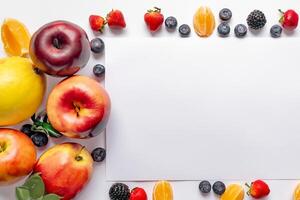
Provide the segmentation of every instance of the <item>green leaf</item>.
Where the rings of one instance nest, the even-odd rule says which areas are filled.
[[[42,200],[60,200],[60,196],[59,196],[55,194],[48,194],[44,196]]]
[[[35,121],[33,126],[32,129],[34,131],[46,133],[48,135],[52,137],[58,138],[62,137],[62,135],[59,131],[55,130],[51,124],[47,122],[37,121]]]
[[[58,138],[62,136],[62,134],[53,128],[53,126],[49,123],[45,123],[44,121],[43,126],[43,128],[47,131],[48,135],[52,137]]]
[[[22,187],[17,187],[16,190],[16,199],[19,200],[31,200],[30,193],[30,192],[27,188],[20,186]]]
[[[36,125],[36,121],[35,124],[34,123],[31,129],[32,131],[37,132],[41,132],[47,134],[49,134],[47,132],[42,126]]]
[[[37,199],[43,196],[45,192],[45,186],[42,179],[39,175],[40,174],[35,174],[33,175],[27,179],[23,186],[24,187],[28,189],[30,193],[30,197],[33,199]]]

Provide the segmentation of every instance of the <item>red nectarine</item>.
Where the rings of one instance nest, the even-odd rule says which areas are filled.
[[[90,130],[97,125],[102,127],[101,131],[105,128],[110,112],[110,99],[106,91],[101,86],[99,83],[91,78],[84,76],[73,76],[66,79],[56,85],[49,95],[47,105],[47,112],[49,120],[55,129],[59,131],[67,137],[78,138],[84,138],[88,136]]]
[[[32,142],[26,135],[21,132],[17,130],[5,128],[0,128],[0,184],[7,184],[12,183],[16,181],[20,178],[24,176],[29,174],[32,170],[36,162],[36,150]]]

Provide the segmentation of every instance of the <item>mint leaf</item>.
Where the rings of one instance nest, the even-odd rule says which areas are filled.
[[[43,127],[47,132],[50,137],[58,138],[63,136],[62,135],[62,134],[53,128],[53,126],[49,123],[45,123],[44,121],[42,127],[43,125]]]
[[[23,186],[23,187],[28,189],[30,194],[30,197],[33,199],[37,199],[43,196],[45,192],[45,186],[42,179],[39,175],[40,174],[35,174],[33,175],[27,179]]]
[[[37,121],[35,121],[33,127],[32,125],[32,129],[33,131],[42,132],[50,136],[51,137],[58,138],[63,136],[59,131],[55,130],[51,124],[47,122]]]
[[[16,190],[16,199],[19,200],[31,200],[30,193],[30,191],[28,189],[21,186],[22,187],[17,187]]]
[[[48,194],[44,196],[42,200],[60,200],[60,197],[58,195],[54,194]]]

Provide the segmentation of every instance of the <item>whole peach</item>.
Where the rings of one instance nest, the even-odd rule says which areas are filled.
[[[42,178],[45,184],[46,190],[49,193],[54,193],[64,198],[62,200],[68,200],[72,199],[83,189],[90,179],[93,171],[93,160],[90,154],[84,147],[79,144],[75,143],[64,143],[56,145],[48,150],[42,154],[37,163],[34,169],[34,172],[38,172]]]
[[[32,171],[34,166],[36,162],[36,150],[31,140],[23,133],[17,130],[6,128],[0,128],[0,184],[10,184],[27,175]]]

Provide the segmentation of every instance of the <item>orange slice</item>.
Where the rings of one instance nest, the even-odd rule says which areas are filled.
[[[214,15],[212,11],[209,7],[200,7],[196,12],[194,16],[193,23],[195,31],[200,37],[206,37],[210,36],[213,32],[215,28],[215,19]]]
[[[155,184],[153,192],[153,200],[173,200],[173,192],[172,187],[170,183],[166,181],[160,181]]]
[[[29,51],[30,37],[31,37],[29,32],[25,25],[17,20],[13,19],[6,19],[2,25],[1,30],[1,36],[5,52],[10,56],[25,56]]]
[[[294,191],[293,200],[300,200],[300,184],[298,184]]]
[[[232,184],[230,185],[229,185],[226,189],[225,193],[220,197],[220,200],[243,200],[244,198],[244,194],[245,194],[244,190],[240,185],[236,184]]]

